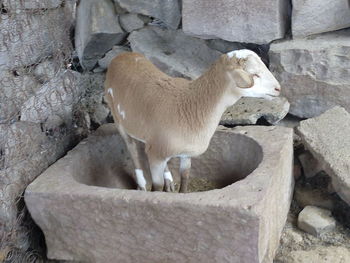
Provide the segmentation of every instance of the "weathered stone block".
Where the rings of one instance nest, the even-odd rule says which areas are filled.
[[[285,33],[288,14],[290,8],[288,1],[282,0],[265,0],[261,1],[249,0],[218,0],[214,1],[208,0],[183,0],[183,10],[182,8],[183,17],[182,21],[184,33],[205,38],[219,38],[230,41],[262,44],[271,42],[273,40],[283,38]]]
[[[237,103],[227,109],[224,113],[220,121],[220,125],[240,125],[255,124],[259,119],[263,117],[267,121],[272,124],[276,123],[283,119],[287,115],[289,108],[289,104],[287,100],[283,97],[275,98],[272,100],[268,100],[260,98],[245,97],[240,99]]]
[[[269,52],[270,58],[270,69],[282,85],[282,94],[287,98],[291,105],[290,110],[291,114],[304,118],[314,117],[334,106],[339,105],[350,111],[350,77],[350,29],[314,36],[304,39],[288,40],[272,44]]]
[[[131,47],[134,52],[139,52],[143,54],[155,64],[159,69],[168,74],[175,77],[185,77],[193,79],[198,77],[207,70],[214,61],[218,59],[221,53],[215,50],[210,49],[206,44],[204,40],[197,39],[186,35],[180,30],[170,30],[164,29],[154,26],[149,26],[137,31],[131,33],[128,39],[130,42]]]
[[[127,32],[131,32],[138,29],[142,28],[144,25],[144,21],[136,14],[121,14],[119,17],[119,21],[122,28]]]
[[[311,151],[313,155],[320,163],[326,172],[332,179],[332,184],[335,190],[341,198],[349,204],[350,204],[350,139],[350,114],[344,109],[340,107],[336,107],[315,118],[309,119],[301,122],[297,130],[301,137],[306,147]]]
[[[311,0],[292,0],[293,7],[292,18],[292,31],[293,37],[304,37],[308,35],[338,30],[344,28],[350,27],[350,5],[348,0],[331,0],[327,1]]]
[[[279,127],[239,127],[232,130],[226,129],[219,129],[214,136],[207,152],[198,158],[193,158],[192,180],[208,180],[219,189],[209,191],[184,194],[157,192],[145,192],[132,190],[135,186],[131,176],[133,170],[126,150],[120,136],[115,133],[115,127],[111,123],[99,129],[95,135],[82,142],[62,159],[55,163],[27,188],[25,195],[25,201],[33,218],[44,232],[48,250],[48,257],[57,259],[102,262],[208,262],[240,262],[244,263],[263,262],[271,262],[278,245],[281,232],[287,217],[293,189],[292,162],[293,157],[292,136],[292,129]],[[177,170],[178,166],[174,163],[170,166],[177,184],[179,180]]]
[[[125,34],[121,28],[118,21],[118,17],[115,11],[113,3],[109,0],[102,0],[98,1],[90,0],[84,0],[86,1],[81,1],[77,8],[77,19],[75,35],[75,43],[80,62],[84,68],[91,70],[102,56],[115,45],[124,40]]]
[[[165,1],[161,0],[149,0],[145,1],[141,0],[114,0],[115,3],[120,7],[126,10],[131,13],[136,13],[153,17],[158,18],[171,28],[173,29],[177,29],[179,25],[181,18],[181,8],[179,0],[169,0]]]

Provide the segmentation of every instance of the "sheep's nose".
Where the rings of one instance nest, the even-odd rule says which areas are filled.
[[[276,91],[280,92],[282,90],[279,88],[275,88],[275,92]]]

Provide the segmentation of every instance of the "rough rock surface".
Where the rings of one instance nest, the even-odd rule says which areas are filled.
[[[84,95],[77,106],[74,113],[79,115],[76,119],[77,122],[84,122],[85,120],[89,123],[86,123],[88,129],[90,129],[90,124],[94,125],[93,128],[96,128],[100,125],[107,123],[107,118],[110,112],[110,109],[104,101],[104,91],[103,87],[105,79],[105,74],[101,73],[97,74],[86,73],[82,75],[80,84],[86,89]],[[84,127],[84,125],[77,125],[81,127]]]
[[[30,12],[19,11],[10,16],[2,15],[0,30],[0,43],[2,43],[2,47],[0,50],[0,68],[14,69],[20,67],[33,65],[53,55],[61,56],[63,51],[69,53],[71,49],[71,44],[69,36],[69,31],[72,25],[72,21],[71,14],[64,8],[57,8],[55,9],[32,13]]]
[[[292,3],[293,7],[292,18],[292,31],[293,37],[304,37],[308,35],[332,31],[338,30],[344,28],[350,27],[350,8],[348,0],[332,0],[328,1],[308,0],[293,0]]]
[[[344,108],[338,107],[334,107],[334,108],[315,118],[309,119],[301,122],[297,130],[307,148],[311,151],[313,155],[321,164],[325,171],[332,179],[332,184],[335,190],[341,198],[349,204],[350,204],[350,139],[350,115]]]
[[[344,107],[350,112],[350,80],[349,76],[350,72],[350,29],[314,36],[304,39],[288,40],[272,44],[269,52],[270,58],[270,68],[283,87],[282,94],[287,98],[291,105],[290,110],[291,114],[304,118],[308,118],[316,116],[328,109],[334,106],[339,105]]]
[[[183,7],[182,11],[183,17],[182,21],[184,33],[205,38],[219,38],[230,41],[261,44],[268,43],[273,40],[283,38],[285,33],[286,27],[287,15],[289,8],[288,1],[266,0],[261,1],[249,0],[219,0],[213,1],[191,0],[183,0]]]
[[[54,63],[52,59],[47,59],[49,60],[45,60],[38,64],[35,68],[33,74],[35,77],[37,79],[42,83],[48,82],[49,81],[53,78],[55,77],[59,70],[58,65]]]
[[[193,79],[198,77],[207,70],[214,61],[219,57],[221,53],[215,50],[210,49],[206,44],[204,40],[197,39],[186,35],[180,30],[169,30],[154,26],[149,26],[137,31],[131,33],[128,39],[129,40],[133,51],[142,53],[156,65],[160,69],[171,76],[180,77],[187,77]]]
[[[1,76],[0,85],[0,124],[15,120],[18,118],[19,112],[22,104],[28,99],[35,94],[35,92],[39,89],[40,85],[34,77],[30,75],[22,75],[16,76],[11,72],[7,70],[0,71],[0,78]]]
[[[314,206],[306,206],[300,213],[298,217],[298,227],[306,232],[307,232],[316,236],[318,236],[324,233],[331,231],[335,228],[336,224],[335,220],[332,216],[330,211],[326,209],[321,208]]]
[[[300,250],[293,251],[283,259],[283,263],[347,263],[350,257],[350,249],[345,247],[332,246],[328,247],[325,246],[315,248],[306,251]]]
[[[287,115],[289,108],[289,104],[287,100],[282,97],[272,99],[274,100],[269,100],[258,98],[244,97],[246,98],[242,98],[232,106],[225,111],[220,121],[220,125],[240,125],[255,124],[262,117],[266,119],[269,123],[274,124],[281,120]]]
[[[315,159],[309,151],[306,151],[297,156],[302,166],[304,175],[306,178],[310,178],[314,176],[324,169],[323,168],[321,164]]]
[[[99,262],[207,262],[209,257],[213,262],[240,262],[245,263],[260,262],[272,262],[288,212],[292,194],[293,182],[291,171],[293,155],[292,142],[292,129],[279,127],[240,127],[233,129],[219,129],[211,142],[210,150],[200,157],[193,159],[192,177],[204,177],[214,180],[231,179],[225,182],[226,187],[210,191],[184,194],[134,191],[134,186],[129,174],[128,155],[120,137],[115,134],[114,126],[111,124],[100,128],[97,133],[81,143],[64,157],[53,165],[28,187],[25,194],[25,201],[33,218],[44,232],[48,250],[48,257],[57,259]],[[250,175],[232,184],[232,172],[234,168],[237,179],[244,175]],[[143,248],[135,251],[135,245]],[[237,148],[242,154],[236,155]]]
[[[128,47],[120,46],[114,46],[111,50],[106,53],[105,56],[98,60],[98,64],[100,68],[105,69],[107,69],[110,63],[114,57],[121,53],[131,51]]]
[[[126,10],[131,13],[136,13],[145,15],[157,18],[161,20],[171,28],[173,29],[177,29],[179,25],[181,18],[181,8],[179,0],[169,0],[165,1],[161,0],[149,0],[145,1],[141,0],[114,0],[115,3]]]
[[[138,29],[142,28],[144,25],[144,21],[136,14],[132,14],[128,13],[130,14],[121,14],[119,17],[120,26],[127,32],[131,32]]]
[[[109,0],[102,0],[98,1],[90,0],[81,1],[77,8],[77,19],[75,35],[75,43],[79,58],[82,65],[86,69],[91,70],[102,56],[115,45],[123,41],[125,37],[125,33],[120,26],[118,21],[118,17],[115,11],[113,3]]]
[[[4,0],[3,3],[4,7],[12,10],[21,9],[41,9],[56,8],[60,6],[62,4],[63,0],[14,0]]]
[[[48,120],[52,116],[58,115],[63,119],[71,118],[73,105],[77,103],[83,91],[84,87],[78,84],[79,83],[80,73],[67,70],[50,81],[37,90],[34,95],[24,102],[21,108],[21,120],[39,123],[42,123]]]
[[[0,179],[1,177],[0,187],[1,191],[0,196],[1,201],[0,208],[0,221],[10,225],[15,222],[17,215],[17,198],[21,195],[28,184],[46,168],[64,154],[72,138],[73,133],[68,132],[67,126],[56,127],[56,130],[49,132],[38,123],[26,122],[21,121],[13,124],[0,124],[0,147],[4,150],[1,152],[0,171]]]

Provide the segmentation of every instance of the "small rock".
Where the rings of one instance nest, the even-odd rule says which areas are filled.
[[[297,130],[301,137],[306,147],[312,151],[314,156],[321,164],[325,171],[332,179],[332,185],[340,197],[350,205],[350,136],[350,115],[344,108],[338,107],[334,107],[334,108],[315,118],[309,119],[301,122]]]
[[[115,45],[123,41],[126,35],[118,23],[118,17],[115,11],[113,3],[109,0],[102,0],[98,1],[88,0],[81,1],[77,8],[77,18],[75,36],[75,43],[80,62],[83,67],[89,70],[93,69],[97,62],[103,55]]]
[[[304,37],[308,35],[338,30],[344,28],[350,27],[350,10],[348,1],[344,0],[330,0],[326,1],[312,0],[293,0],[292,25],[292,31],[293,37]]]
[[[320,208],[313,206],[307,206],[299,213],[298,220],[298,227],[306,232],[311,234],[315,236],[318,236],[324,233],[331,231],[335,228],[336,224],[335,220],[332,216],[330,211],[322,208]]]
[[[310,178],[314,176],[324,169],[322,167],[320,164],[312,155],[309,151],[305,151],[298,156],[298,158],[303,168],[303,171],[304,175],[306,178]]]
[[[327,247],[317,247],[311,250],[306,251],[302,250],[291,251],[290,253],[283,258],[281,262],[286,263],[345,263],[349,262],[350,256],[350,251],[348,248],[335,246],[331,246]]]
[[[106,53],[104,57],[99,60],[98,61],[99,67],[103,69],[107,69],[112,59],[118,55],[119,54],[124,52],[128,52],[131,51],[128,47],[120,46],[114,46],[111,50]]]
[[[161,20],[166,23],[169,27],[173,29],[177,29],[180,23],[181,17],[181,10],[180,1],[176,0],[166,0],[168,1],[160,0],[146,0],[148,1],[140,0],[114,0],[119,9],[120,7],[131,13],[136,13],[157,18]]]
[[[144,21],[136,14],[121,14],[119,17],[119,21],[122,28],[127,32],[131,32],[138,29],[142,28],[144,25]]]
[[[159,69],[173,77],[185,77],[193,79],[197,78],[207,70],[213,62],[217,60],[221,54],[220,52],[210,49],[203,40],[187,36],[180,30],[170,30],[153,26],[148,26],[140,30],[132,32],[129,37],[130,44],[133,51],[142,53],[156,65]]]
[[[300,207],[303,208],[307,206],[315,206],[331,210],[334,208],[334,202],[332,197],[327,193],[320,191],[322,190],[316,189],[311,189],[306,187],[298,186],[295,189],[294,197]]]
[[[287,115],[289,107],[289,103],[285,98],[281,97],[275,98],[272,100],[268,100],[260,98],[255,98],[245,97],[240,99],[237,103],[227,109],[223,115],[220,122],[221,125],[233,125],[252,124],[256,124],[259,118],[264,117],[269,123],[274,124],[281,120]]]

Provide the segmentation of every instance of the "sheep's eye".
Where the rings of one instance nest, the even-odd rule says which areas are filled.
[[[259,77],[257,78],[261,77],[257,74],[253,74],[253,77]]]

